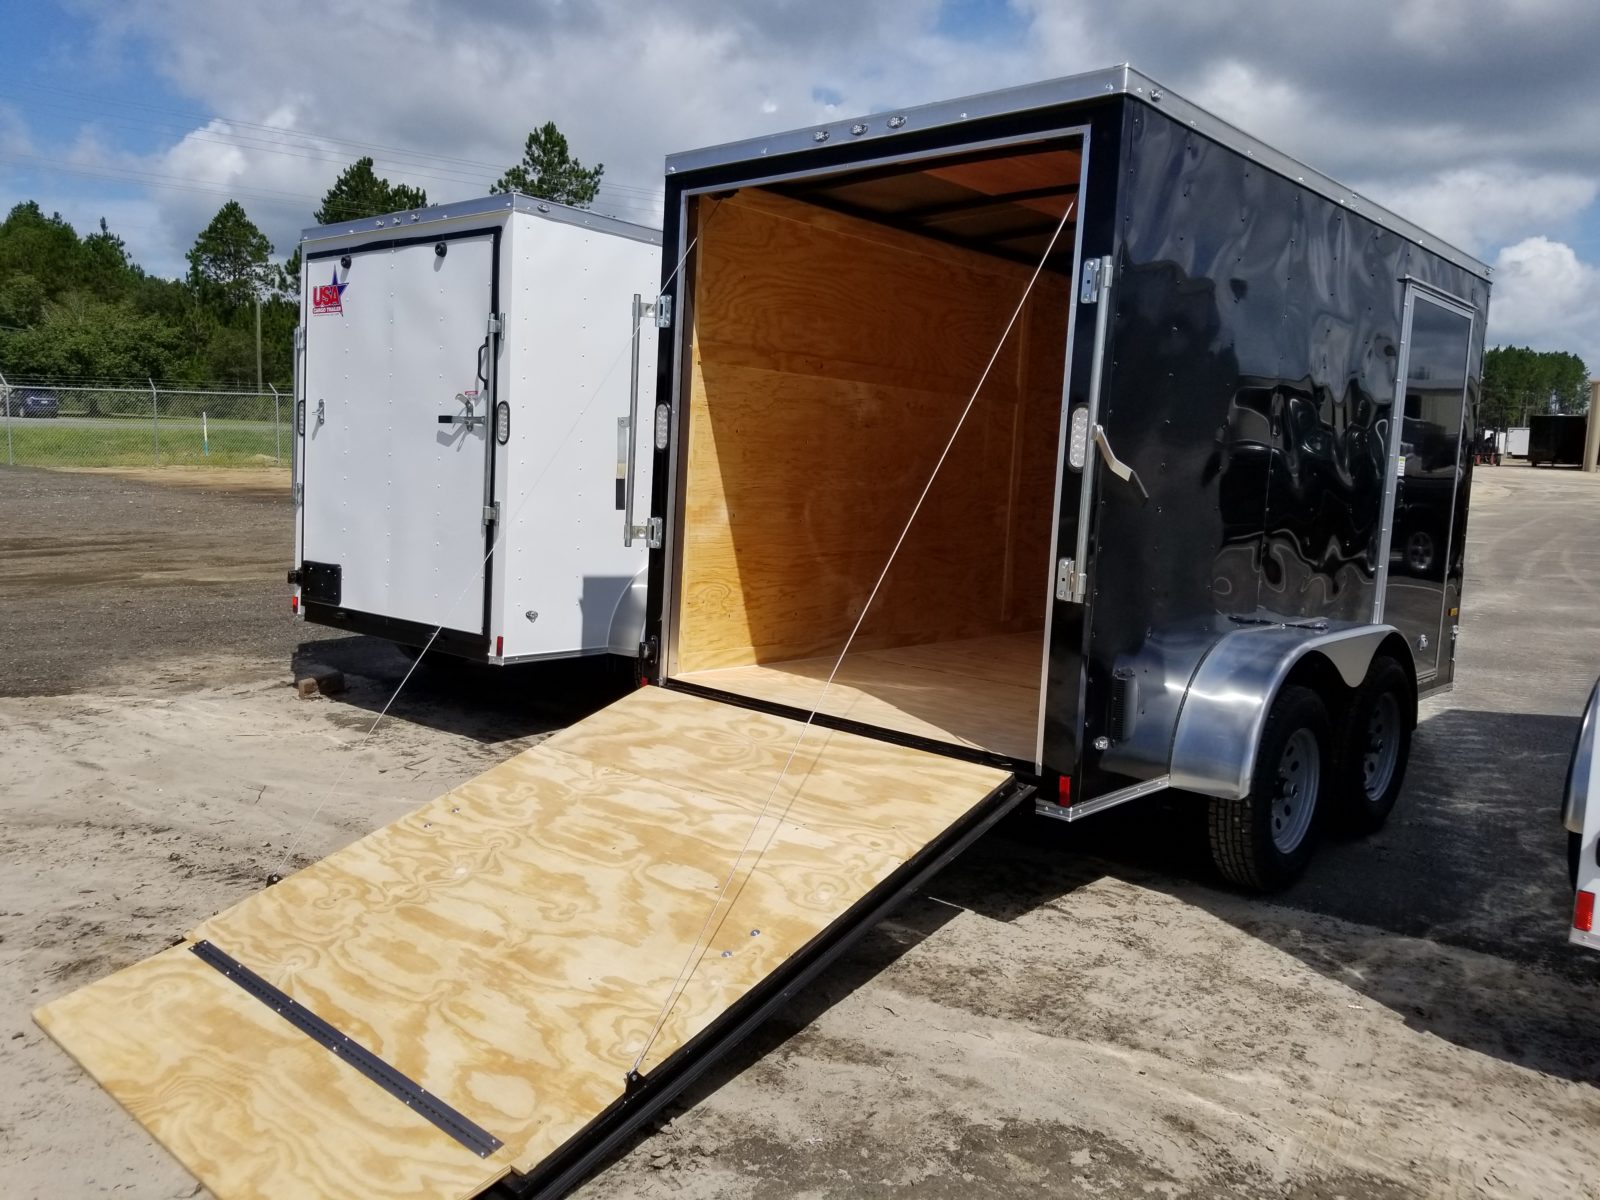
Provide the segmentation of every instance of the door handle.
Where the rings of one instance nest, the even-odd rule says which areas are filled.
[[[439,414],[436,422],[445,425],[464,425],[468,430],[488,425],[488,414],[474,415],[476,396],[460,392],[455,399],[466,407],[465,414]]]
[[[1144,500],[1149,501],[1149,493],[1142,483],[1136,471],[1118,458],[1109,443],[1102,425],[1096,424],[1093,433],[1094,442],[1108,470],[1123,481],[1133,483],[1139,490]]]

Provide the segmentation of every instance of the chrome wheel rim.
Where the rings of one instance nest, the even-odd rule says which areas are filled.
[[[1386,692],[1380,696],[1369,717],[1362,760],[1364,794],[1367,800],[1376,802],[1386,793],[1392,781],[1398,760],[1399,742],[1399,706],[1392,692]]]
[[[1301,727],[1290,736],[1281,755],[1276,774],[1271,805],[1271,832],[1274,845],[1281,853],[1292,853],[1300,846],[1310,828],[1319,789],[1321,762],[1320,745],[1311,730]]]

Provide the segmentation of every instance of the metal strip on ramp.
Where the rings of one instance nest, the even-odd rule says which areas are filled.
[[[762,806],[802,730],[801,723],[659,688],[644,689],[205,923],[190,936],[210,943],[504,1146],[484,1158],[181,945],[42,1007],[37,1022],[218,1196],[469,1197],[502,1179],[518,1190],[558,1191],[820,968],[846,943],[1019,798],[1006,772],[840,732],[810,728],[765,814]],[[720,895],[731,898],[630,1089],[625,1079]],[[757,850],[730,879],[729,872],[747,843]]]

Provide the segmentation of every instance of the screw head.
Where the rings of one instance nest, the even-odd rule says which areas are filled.
[[[1095,738],[1093,742],[1093,747],[1098,751],[1104,751],[1110,748],[1111,742],[1108,736],[1102,735]]]

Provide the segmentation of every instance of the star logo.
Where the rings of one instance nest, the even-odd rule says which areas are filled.
[[[342,314],[342,294],[348,285],[348,282],[339,282],[336,267],[332,273],[330,283],[316,286],[312,291],[313,313],[335,313]]]

